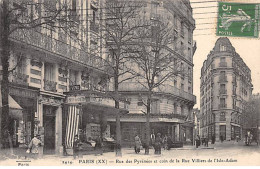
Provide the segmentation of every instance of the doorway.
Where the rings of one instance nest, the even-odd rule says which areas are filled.
[[[43,153],[46,154],[55,154],[55,133],[56,127],[55,129],[56,123],[56,107],[50,106],[44,106],[43,109],[44,114],[43,117],[44,135],[44,144]]]

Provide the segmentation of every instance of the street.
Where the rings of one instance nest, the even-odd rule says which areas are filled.
[[[243,142],[227,141],[223,143],[209,144],[209,147],[201,146],[197,149],[193,146],[184,146],[183,148],[179,148],[168,150],[162,149],[162,155],[155,155],[153,149],[150,149],[150,155],[145,155],[143,150],[141,150],[140,154],[135,154],[134,149],[132,148],[122,148],[122,157],[115,157],[115,153],[113,152],[104,153],[103,155],[85,155],[82,157],[73,160],[73,156],[64,156],[60,157],[55,155],[44,155],[43,159],[34,160],[29,158],[25,159],[22,154],[26,155],[26,152],[17,152],[20,150],[14,150],[14,154],[20,154],[20,159],[7,159],[0,162],[0,165],[9,165],[24,166],[39,165],[43,166],[48,165],[59,165],[63,166],[76,165],[80,166],[115,165],[259,165],[260,149],[254,142],[249,146],[245,146]]]

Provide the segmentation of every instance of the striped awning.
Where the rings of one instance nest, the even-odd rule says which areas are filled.
[[[80,113],[80,109],[75,105],[70,105],[68,108],[68,113],[66,125],[66,131],[65,140],[65,144],[66,148],[71,148],[73,147],[74,137],[74,136],[78,134],[79,119]]]

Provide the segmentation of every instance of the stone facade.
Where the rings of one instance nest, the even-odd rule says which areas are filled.
[[[201,103],[201,117],[202,137],[210,137],[215,136],[217,141],[223,136],[224,140],[233,140],[237,136],[241,137],[242,128],[241,127],[241,116],[244,111],[246,103],[252,95],[252,91],[253,87],[251,77],[251,72],[247,65],[245,64],[243,60],[235,50],[228,38],[219,38],[216,43],[214,49],[210,53],[205,61],[204,60],[203,66],[201,69],[201,83],[200,87]]]

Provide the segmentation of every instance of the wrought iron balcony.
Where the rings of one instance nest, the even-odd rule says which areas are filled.
[[[220,62],[219,65],[219,67],[227,67],[227,62]]]
[[[72,46],[63,41],[58,40],[34,30],[18,30],[11,34],[10,39],[13,41],[18,42],[22,44],[30,45],[30,47],[36,48],[44,51],[54,53],[52,54],[57,55],[60,57],[64,57],[64,59],[67,59],[75,61],[95,68],[100,69],[105,71],[107,68],[107,61],[98,56],[92,56],[88,55],[85,51],[79,48],[75,47]]]
[[[227,104],[219,104],[219,109],[227,108]]]
[[[225,89],[220,89],[219,92],[220,96],[222,94],[227,94],[227,90]]]
[[[12,72],[12,77],[11,82],[17,84],[25,86],[28,86],[28,81],[29,75],[24,74],[15,72],[13,74]]]
[[[56,92],[57,91],[56,84],[57,86],[57,82],[52,81],[44,79],[44,90],[49,91]]]
[[[227,82],[227,76],[219,76],[219,82]]]
[[[194,95],[179,89],[173,86],[169,85],[162,85],[159,87],[154,89],[154,92],[157,93],[168,93],[184,99],[192,102],[196,103],[196,96],[194,96]],[[148,90],[145,83],[143,85],[137,82],[123,82],[123,83],[119,85],[119,91],[144,91],[144,92]]]

